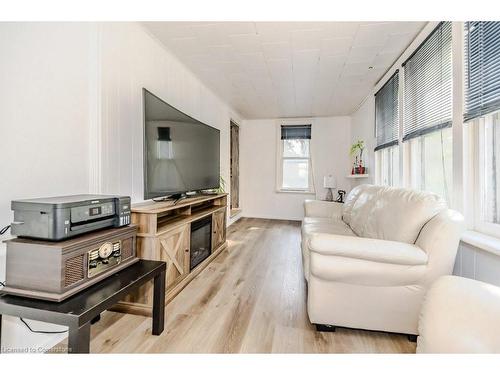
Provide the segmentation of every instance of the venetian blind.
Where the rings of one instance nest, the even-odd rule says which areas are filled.
[[[465,87],[465,111],[464,118],[466,122],[472,119],[500,109],[500,22],[473,21],[465,23],[465,72],[466,76]]]
[[[451,42],[451,22],[441,22],[404,64],[403,131],[403,141],[429,133],[436,130],[451,126],[452,112],[452,65]]]
[[[376,144],[375,151],[398,144],[399,124],[398,98],[399,86],[399,71],[396,71],[395,73],[375,95],[375,118]]]

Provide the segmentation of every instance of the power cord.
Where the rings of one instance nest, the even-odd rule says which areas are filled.
[[[20,320],[31,332],[35,333],[44,334],[58,334],[67,333],[68,331],[67,329],[62,331],[48,331],[38,330],[32,329],[28,323],[22,318],[20,316]],[[2,235],[6,233],[12,225],[8,225],[0,229],[0,235]],[[5,282],[0,282],[0,286],[4,287],[6,286]]]
[[[29,325],[23,318],[19,318],[21,321],[31,332],[41,334],[58,334],[67,333],[68,331],[67,329],[62,331],[50,331],[36,330],[32,329]]]
[[[67,329],[62,331],[48,331],[38,330],[32,329],[28,323],[22,318],[20,316],[20,320],[30,331],[34,333],[45,334],[58,334],[67,333],[68,331]],[[1,287],[5,287],[6,286],[5,282],[0,282]]]

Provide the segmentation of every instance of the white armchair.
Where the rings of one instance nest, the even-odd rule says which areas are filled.
[[[305,201],[305,216],[302,226],[302,247],[304,272],[308,285],[308,313],[310,321],[320,329],[332,330],[332,326],[337,326],[412,334],[417,334],[418,317],[423,297],[431,283],[440,276],[451,273],[463,225],[463,217],[458,213],[447,209],[445,202],[436,195],[404,189],[367,185],[361,185],[351,191],[344,204],[314,201]]]
[[[500,353],[500,287],[475,280],[454,276],[443,276],[434,283],[425,297],[419,320],[419,335],[417,345],[417,353]]]

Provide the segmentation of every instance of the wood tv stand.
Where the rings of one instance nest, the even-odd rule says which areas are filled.
[[[223,250],[227,247],[226,238],[226,227],[227,193],[214,195],[203,195],[185,199],[174,205],[172,201],[139,203],[132,206],[132,223],[138,224],[137,243],[137,257],[144,259],[165,261],[167,265],[166,276],[166,288],[165,305],[170,301]],[[212,220],[212,239],[210,256],[203,261],[190,271],[190,251],[191,223],[209,216]],[[147,283],[113,308],[117,311],[150,316],[153,302],[153,284]]]

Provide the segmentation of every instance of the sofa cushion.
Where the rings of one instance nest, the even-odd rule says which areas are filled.
[[[423,265],[427,264],[428,256],[421,248],[415,245],[392,241],[357,237],[350,237],[339,235],[318,233],[311,236],[309,246],[310,251],[325,255],[330,255],[340,257],[352,258],[381,263],[385,263],[405,265]]]
[[[447,208],[445,201],[436,194],[400,188],[382,186],[364,185],[359,190],[357,198],[352,205],[349,225],[357,236],[403,242],[411,244],[415,242],[423,226],[436,215]]]
[[[352,231],[350,227],[341,220],[336,219],[324,218],[311,218],[307,217],[303,219],[302,230],[303,235],[309,235],[315,233],[325,233],[341,235],[350,236],[355,236],[354,232]]]
[[[388,286],[408,286],[409,289],[421,289],[417,285],[419,281],[425,274],[427,267],[426,265],[407,265],[377,262],[361,259],[330,255],[326,255],[315,252],[310,252],[310,275],[322,280],[358,285],[363,285],[375,287]]]

